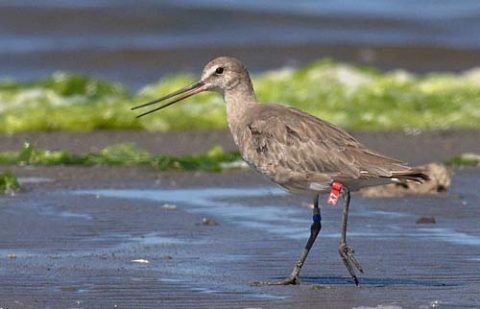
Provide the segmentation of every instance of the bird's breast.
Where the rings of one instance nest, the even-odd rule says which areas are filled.
[[[251,168],[266,176],[270,178],[275,178],[276,175],[280,173],[280,171],[277,158],[270,151],[268,143],[259,143],[257,139],[251,137],[251,132],[247,130],[242,133],[239,133],[234,140],[236,139],[236,143],[239,149],[240,153],[242,157],[247,163]]]

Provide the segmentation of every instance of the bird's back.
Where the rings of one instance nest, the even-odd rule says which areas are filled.
[[[280,185],[292,191],[327,191],[332,181],[339,181],[345,184],[351,190],[356,190],[362,187],[387,183],[400,178],[413,175],[420,172],[407,166],[401,161],[384,156],[368,149],[343,130],[323,120],[293,108],[277,104],[255,104],[239,121],[232,132],[243,157],[248,164]]]

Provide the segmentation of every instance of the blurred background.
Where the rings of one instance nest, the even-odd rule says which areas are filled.
[[[417,72],[445,70],[463,70],[477,65],[480,58],[480,2],[473,0],[406,0],[402,1],[374,0],[317,1],[313,0],[288,1],[248,0],[244,1],[194,0],[157,1],[149,0],[130,1],[120,0],[48,0],[44,1],[26,0],[1,0],[0,5],[0,58],[1,76],[24,80],[41,77],[59,70],[86,74],[123,83],[134,90],[157,80],[166,73],[185,71],[199,73],[202,65],[212,57],[225,54],[239,57],[255,72],[285,66],[297,66],[325,57],[387,69],[402,68]]]
[[[9,133],[40,131],[88,131],[100,129],[167,131],[226,128],[223,103],[218,96],[204,95],[193,98],[181,106],[138,120],[130,107],[162,95],[193,81],[199,75],[204,64],[214,57],[224,55],[236,56],[245,63],[253,74],[255,87],[261,100],[287,103],[351,130],[390,130],[476,128],[480,126],[480,71],[477,67],[480,57],[480,2],[473,0],[410,0],[400,1],[378,0],[315,1],[311,0],[289,1],[228,1],[206,0],[195,1],[55,0],[38,1],[28,0],[1,0],[0,8],[0,132]]]

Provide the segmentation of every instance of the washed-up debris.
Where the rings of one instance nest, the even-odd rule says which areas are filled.
[[[136,263],[144,264],[148,264],[149,262],[148,260],[144,259],[133,259],[135,260],[131,260],[131,262]]]
[[[353,309],[402,309],[402,307],[397,305],[385,304],[381,304],[374,307],[370,306],[365,306],[353,307]]]
[[[442,308],[445,306],[441,304],[445,302],[443,302],[438,300],[432,300],[434,301],[430,301],[427,305],[421,305],[417,308],[422,309],[427,309],[438,308]]]
[[[429,180],[419,183],[410,181],[404,185],[402,184],[390,184],[382,186],[372,187],[362,189],[360,192],[364,197],[376,198],[381,197],[399,197],[409,195],[431,195],[446,191],[449,189],[451,182],[452,171],[442,164],[438,163],[431,163],[417,167],[424,170],[425,174],[429,175]]]
[[[203,217],[202,222],[203,225],[214,226],[218,225],[218,222],[216,220],[209,218],[204,218]]]
[[[465,153],[458,156],[453,157],[446,161],[446,164],[452,166],[460,167],[467,166],[480,166],[480,154],[472,153]]]
[[[13,195],[21,189],[20,185],[16,177],[9,171],[4,171],[6,172],[0,173],[0,195]]]
[[[436,224],[436,219],[433,217],[420,217],[420,218],[416,220],[416,224]]]
[[[173,204],[171,204],[165,203],[167,204],[163,204],[162,207],[163,209],[170,210],[176,210],[177,208],[177,206]]]
[[[237,161],[228,162],[224,162],[220,163],[220,168],[224,170],[237,169],[248,169],[249,166],[248,165],[245,161],[241,160],[237,160]]]

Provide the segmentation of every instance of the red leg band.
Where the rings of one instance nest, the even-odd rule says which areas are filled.
[[[336,205],[340,196],[341,191],[343,187],[342,183],[335,181],[331,184],[331,190],[328,198],[327,203],[331,205]]]

